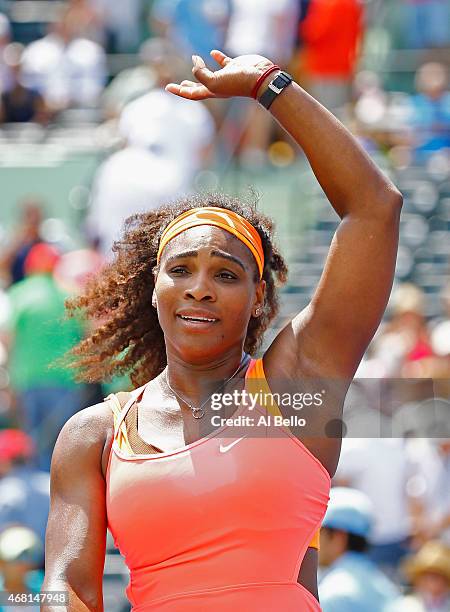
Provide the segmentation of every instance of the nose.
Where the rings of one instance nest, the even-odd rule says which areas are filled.
[[[216,297],[214,290],[211,283],[206,274],[202,274],[194,274],[190,277],[191,282],[189,287],[185,289],[184,294],[186,299],[193,299],[196,301],[215,301]]]

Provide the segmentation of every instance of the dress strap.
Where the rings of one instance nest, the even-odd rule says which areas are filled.
[[[246,387],[248,392],[259,397],[258,398],[258,404],[264,409],[274,416],[283,416],[273,397],[265,375],[262,358],[259,358],[252,361],[246,373]]]
[[[149,454],[162,453],[164,451],[151,444],[146,442],[139,436],[138,429],[138,404],[135,400],[128,411],[122,424],[125,426],[128,438],[128,442],[134,455]]]
[[[138,400],[149,383],[146,384],[133,391],[128,393],[120,392],[117,394],[111,393],[105,400],[113,413],[114,423],[114,442],[118,445],[119,449],[127,454],[134,454],[132,447],[129,440],[128,433],[125,421],[125,417],[131,406]]]

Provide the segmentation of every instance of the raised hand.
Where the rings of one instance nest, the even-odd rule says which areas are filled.
[[[225,98],[238,96],[251,97],[251,92],[259,77],[274,63],[260,55],[244,55],[232,58],[217,50],[212,50],[211,55],[221,68],[214,72],[209,70],[201,57],[194,55],[192,72],[197,81],[184,80],[179,84],[171,83],[166,86],[166,91],[191,100],[202,100],[210,98]]]

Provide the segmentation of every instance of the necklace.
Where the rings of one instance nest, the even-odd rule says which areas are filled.
[[[205,414],[203,408],[206,404],[216,392],[226,386],[236,375],[245,363],[246,363],[249,356],[244,352],[244,356],[241,360],[238,367],[231,376],[214,391],[198,408],[194,406],[188,402],[172,388],[169,382],[168,377],[168,371],[166,365],[165,374],[165,381],[168,387],[173,394],[186,404],[191,409],[193,417],[197,419],[202,418]]]

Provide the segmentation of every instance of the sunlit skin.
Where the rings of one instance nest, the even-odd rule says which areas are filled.
[[[339,380],[344,386],[349,384],[382,318],[390,293],[395,270],[402,196],[391,182],[376,166],[342,124],[297,84],[292,82],[274,101],[269,112],[301,148],[325,194],[341,221],[332,241],[322,275],[310,303],[300,310],[278,334],[263,355],[264,369],[269,387],[277,392],[277,381]],[[254,282],[251,272],[240,272],[238,264],[211,257],[212,251],[219,248],[242,259],[245,265],[252,266],[251,253],[224,233],[203,227],[172,241],[164,254],[155,285],[161,324],[165,334],[168,369],[172,386],[192,403],[198,402],[199,380],[227,379],[239,364],[246,327],[259,301],[262,306],[263,285]],[[47,531],[45,590],[70,590],[72,612],[103,611],[102,585],[107,521],[105,506],[106,470],[114,429],[111,411],[104,402],[80,412],[65,425],[56,443],[52,464],[52,504]],[[191,101],[217,98],[249,97],[259,81],[258,93],[264,91],[274,74],[264,77],[267,68],[273,66],[271,60],[255,54],[231,58],[214,49],[210,58],[217,63],[216,70],[210,70],[202,58],[193,56],[193,79],[167,85],[166,90]],[[302,440],[332,478],[336,469],[340,448],[339,436],[315,435]],[[216,309],[221,321],[204,329],[181,323],[174,315],[183,304]],[[317,597],[317,550],[308,547],[297,581]],[[322,431],[330,419],[342,418],[342,397],[332,389],[325,410],[317,413],[314,431]],[[181,261],[188,271],[176,273],[166,265],[168,256],[176,254],[176,249],[198,250],[197,256]],[[225,281],[222,270],[236,273],[238,281]],[[184,441],[193,439],[193,424],[188,426]],[[142,420],[154,418],[151,410],[143,410]],[[55,608],[45,606],[42,612],[54,612]],[[298,200],[298,214],[302,214],[302,201]],[[171,444],[179,444],[177,438],[171,438]]]
[[[416,591],[420,593],[425,597],[430,597],[435,600],[439,600],[449,595],[449,589],[447,577],[438,572],[428,571],[420,574],[416,579],[414,584]]]
[[[200,380],[203,390],[208,379],[215,381],[229,376],[229,363],[239,364],[249,322],[258,307],[263,307],[265,281],[259,281],[256,263],[250,250],[232,234],[214,226],[201,226],[189,229],[170,241],[162,254],[159,270],[155,277],[155,291],[158,307],[159,322],[164,332],[171,384],[188,397],[193,398],[200,393]],[[208,324],[197,324],[184,321],[176,314],[188,309],[203,311],[218,321]]]
[[[319,561],[320,565],[324,567],[328,567],[336,561],[341,556],[345,553],[347,547],[348,537],[345,532],[338,530],[330,530],[323,527],[320,532],[320,538]]]

